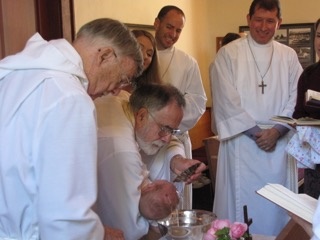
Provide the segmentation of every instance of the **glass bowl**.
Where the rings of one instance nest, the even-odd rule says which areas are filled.
[[[161,235],[167,237],[164,239],[171,240],[178,239],[193,240],[197,240],[202,239],[204,233],[206,233],[210,227],[212,222],[217,218],[215,214],[211,212],[203,210],[179,210],[173,212],[166,218],[159,221],[158,220],[158,224]]]

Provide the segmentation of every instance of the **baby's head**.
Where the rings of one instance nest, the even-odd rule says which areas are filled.
[[[141,196],[139,204],[139,208],[141,215],[150,220],[159,220],[164,218],[168,216],[172,211],[176,209],[176,208],[179,203],[179,197],[177,193],[176,188],[173,184],[165,180],[156,180],[144,186],[141,190]]]

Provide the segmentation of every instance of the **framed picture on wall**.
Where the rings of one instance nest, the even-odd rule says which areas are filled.
[[[223,37],[216,37],[216,52],[218,52],[218,50],[222,47],[222,43]]]
[[[126,27],[127,25],[129,29],[132,30],[136,29],[137,30],[145,30],[149,32],[154,36],[155,34],[154,26],[152,25],[137,24],[125,23]]]
[[[303,68],[315,63],[315,56],[316,56],[314,48],[314,23],[301,23],[297,24],[282,24],[275,34],[274,39],[279,42],[288,46],[289,46],[295,50],[298,56],[300,62]],[[239,26],[239,32],[249,33],[249,26]]]

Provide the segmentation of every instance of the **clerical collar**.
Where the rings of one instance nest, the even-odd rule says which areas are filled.
[[[267,47],[265,48],[271,47],[273,43],[273,39],[271,39],[268,43],[264,44],[260,44],[255,41],[249,33],[247,36],[247,37],[250,42],[251,45],[255,47],[262,47],[260,48]]]
[[[158,52],[164,52],[168,53],[176,51],[175,50],[175,46],[174,45],[170,47],[162,50],[158,50]]]

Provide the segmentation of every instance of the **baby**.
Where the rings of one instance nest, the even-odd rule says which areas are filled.
[[[139,203],[139,209],[142,216],[149,220],[159,220],[167,217],[170,213],[176,209],[179,203],[179,197],[177,193],[176,188],[172,183],[165,180],[156,180],[152,182],[148,177],[148,171],[145,170],[143,174],[145,178],[141,185],[140,184],[141,195]]]

